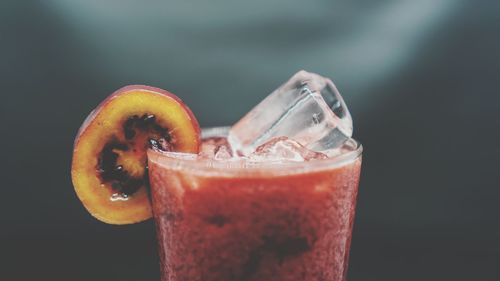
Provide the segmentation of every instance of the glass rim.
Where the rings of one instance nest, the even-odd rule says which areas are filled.
[[[356,144],[356,149],[327,159],[321,159],[303,162],[288,162],[284,163],[268,162],[258,163],[241,160],[224,161],[211,159],[196,159],[188,157],[179,157],[179,153],[173,152],[166,152],[149,149],[147,153],[149,161],[156,164],[165,169],[181,171],[192,174],[219,177],[242,177],[279,176],[292,175],[317,172],[326,170],[339,168],[353,162],[362,156],[363,147],[359,141],[352,139]],[[229,127],[215,127],[213,128],[207,128],[202,130],[202,138],[215,137],[225,137]]]

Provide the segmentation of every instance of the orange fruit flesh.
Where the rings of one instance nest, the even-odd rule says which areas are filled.
[[[146,152],[148,145],[148,140],[160,137],[157,132],[151,132],[136,130],[134,138],[126,138],[124,131],[124,124],[132,116],[154,115],[156,124],[162,128],[168,129],[169,141],[169,148],[174,151],[197,153],[199,149],[200,141],[199,125],[191,112],[178,98],[167,92],[156,88],[135,86],[121,89],[104,101],[87,119],[82,126],[75,142],[72,165],[72,178],[76,193],[83,204],[92,215],[101,221],[112,224],[126,224],[139,222],[151,218],[152,212],[148,192],[147,181],[135,192],[127,196],[117,192],[109,181],[104,180],[100,170],[101,163],[100,158],[106,145],[113,141],[127,146],[126,150],[112,150],[118,156],[115,164],[121,166],[134,178],[147,178],[145,167],[147,163]]]

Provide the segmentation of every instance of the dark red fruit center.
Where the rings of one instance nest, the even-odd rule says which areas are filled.
[[[123,138],[113,137],[112,140],[105,144],[100,154],[97,169],[103,183],[110,184],[111,188],[125,198],[135,193],[143,186],[149,186],[149,180],[147,170],[147,160],[144,164],[144,172],[142,177],[132,176],[122,165],[118,165],[119,152],[123,152],[140,150],[144,152],[148,148],[165,151],[171,150],[171,137],[168,130],[157,123],[155,115],[147,113],[140,117],[136,115],[130,117],[123,123]],[[123,139],[123,141],[118,140]]]

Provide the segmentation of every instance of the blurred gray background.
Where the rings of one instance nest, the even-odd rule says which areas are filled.
[[[385,1],[226,1],[146,1],[46,0],[2,2],[0,6],[0,106],[3,192],[0,217],[1,267],[6,280],[160,280],[153,222],[121,227],[103,224],[90,217],[76,198],[70,179],[70,165],[74,135],[87,114],[110,93],[126,84],[145,84],[164,88],[178,95],[191,107],[202,126],[228,125],[233,123],[254,105],[298,70],[305,69],[333,78],[353,114],[356,136],[365,146],[363,169],[348,277],[349,281],[393,280],[500,280],[500,94],[498,86],[500,63],[500,2],[447,0]]]

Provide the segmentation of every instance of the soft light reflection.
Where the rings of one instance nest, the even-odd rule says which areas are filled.
[[[82,47],[90,50],[99,56],[100,64],[95,66],[97,71],[110,78],[127,77],[134,81],[168,81],[170,86],[173,80],[181,88],[196,93],[206,92],[207,88],[229,102],[234,95],[234,87],[243,89],[238,93],[247,103],[254,104],[269,92],[258,87],[250,89],[248,84],[276,85],[301,68],[332,77],[335,82],[340,81],[340,89],[351,101],[363,96],[363,103],[369,104],[371,99],[365,98],[374,94],[370,89],[377,83],[388,81],[407,65],[418,58],[418,50],[439,23],[446,20],[461,2],[453,0],[382,1],[375,5],[360,6],[354,3],[344,2],[317,1],[309,6],[298,0],[290,1],[280,0],[270,5],[264,0],[245,2],[224,1],[191,3],[184,1],[155,1],[147,4],[129,1],[117,1],[113,4],[100,1],[77,1],[49,0],[49,4],[66,22],[76,40],[80,41]],[[233,76],[233,88],[227,86],[220,79]]]

